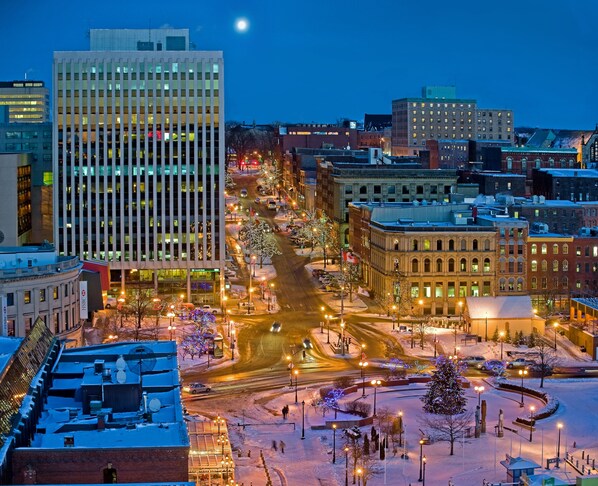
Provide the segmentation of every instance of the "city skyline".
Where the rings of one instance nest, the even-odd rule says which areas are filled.
[[[222,50],[227,64],[226,119],[249,123],[300,122],[334,123],[339,118],[362,119],[364,113],[390,113],[392,100],[407,97],[419,97],[423,85],[455,85],[459,97],[476,99],[482,107],[513,110],[516,126],[592,129],[598,121],[598,101],[592,98],[596,69],[592,64],[592,47],[598,39],[590,21],[598,14],[598,5],[587,0],[567,2],[503,2],[498,12],[467,0],[459,10],[434,0],[427,4],[430,17],[425,19],[418,5],[383,1],[373,6],[350,2],[341,6],[332,2],[322,5],[310,0],[299,5],[282,6],[273,2],[228,2],[224,5],[208,3],[195,10],[185,3],[176,11],[162,12],[163,5],[153,0],[144,1],[143,11],[123,12],[119,3],[109,0],[93,10],[81,10],[73,0],[66,0],[60,11],[50,5],[6,4],[0,22],[0,41],[9,46],[0,69],[0,80],[39,79],[50,85],[53,51],[88,50],[87,31],[92,28],[155,28],[167,25],[177,28],[188,28],[197,50]],[[234,28],[239,18],[246,18],[250,26],[244,33]]]

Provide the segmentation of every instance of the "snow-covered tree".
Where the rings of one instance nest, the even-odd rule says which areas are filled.
[[[324,267],[325,269],[329,255],[336,255],[339,253],[338,244],[338,238],[331,221],[324,212],[318,213],[313,211],[307,213],[305,218],[306,222],[298,232],[298,236],[303,239],[312,247],[312,251],[318,248],[322,250],[324,261]]]
[[[199,356],[203,354],[207,354],[209,351],[209,344],[208,340],[205,335],[200,329],[196,329],[194,332],[186,336],[181,342],[180,347],[182,351],[183,356],[190,355],[192,360],[195,356]]]
[[[194,322],[198,330],[203,330],[212,326],[216,321],[216,317],[213,313],[209,312],[203,310],[198,308],[193,310],[189,313],[188,318]]]
[[[434,414],[451,415],[459,414],[465,411],[467,402],[463,388],[461,386],[459,379],[461,375],[455,363],[445,356],[440,356],[436,361],[436,369],[427,385],[428,389],[426,393],[421,399],[423,403],[423,408],[426,413]]]

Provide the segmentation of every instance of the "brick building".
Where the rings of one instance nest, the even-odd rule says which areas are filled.
[[[514,204],[509,207],[509,214],[516,218],[522,218],[528,221],[530,225],[537,223],[541,223],[546,224],[550,233],[554,233],[568,235],[576,234],[585,225],[583,216],[584,208],[580,204],[565,200],[551,200],[547,199],[542,196],[534,196],[525,200],[516,200]]]
[[[355,126],[342,126],[327,124],[306,124],[298,125],[280,126],[278,131],[279,143],[283,153],[289,152],[294,148],[333,149],[355,149],[358,145],[358,132]]]
[[[560,169],[533,169],[533,194],[545,196],[548,199],[560,199],[574,201],[598,201],[598,169]]]
[[[469,172],[460,174],[460,182],[472,182],[478,184],[480,194],[489,195],[495,195],[499,193],[507,193],[515,197],[525,195],[525,176],[522,175],[510,174],[488,171],[480,172]]]

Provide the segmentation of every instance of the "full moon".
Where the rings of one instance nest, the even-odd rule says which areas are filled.
[[[242,18],[241,18],[236,20],[235,25],[235,29],[239,32],[244,32],[248,31],[249,23],[246,19]]]

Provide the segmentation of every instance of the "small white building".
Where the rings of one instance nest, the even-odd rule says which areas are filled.
[[[509,330],[510,335],[514,336],[515,332],[522,331],[525,336],[530,335],[533,330],[543,335],[545,328],[545,320],[535,315],[530,296],[499,296],[497,297],[466,297],[465,302],[464,316],[468,324],[468,332],[476,334],[485,340],[491,339],[496,330],[501,331]]]

